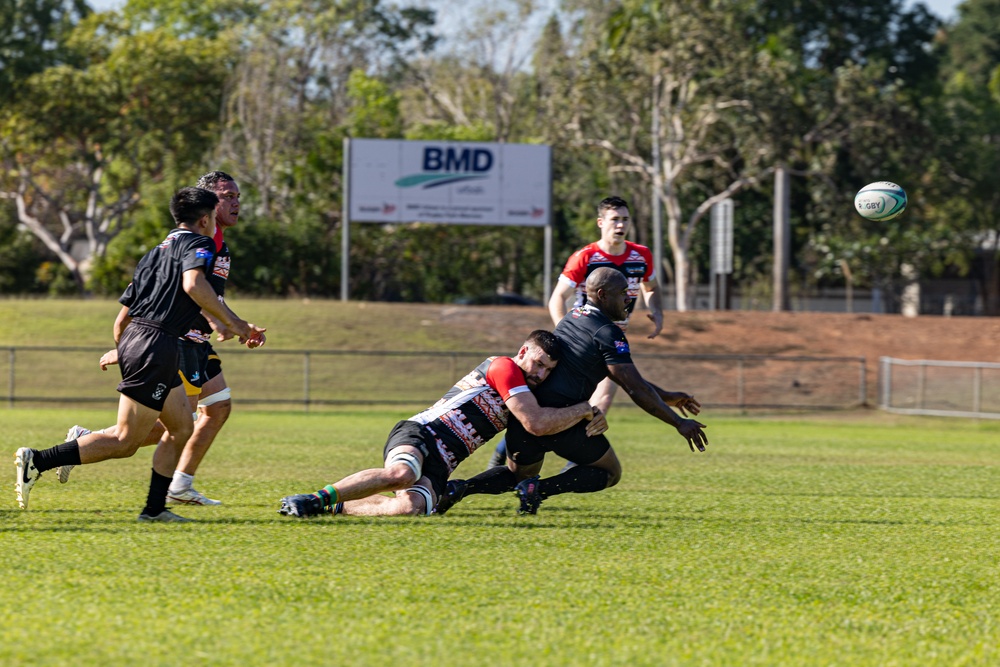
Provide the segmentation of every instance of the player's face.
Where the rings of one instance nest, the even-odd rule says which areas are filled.
[[[601,231],[601,237],[604,242],[614,245],[618,245],[624,242],[630,226],[631,221],[628,209],[621,206],[621,208],[609,209],[604,210],[602,216],[598,219],[597,224]]]
[[[524,373],[528,387],[534,387],[542,383],[556,366],[557,362],[549,357],[541,348],[533,345],[526,345],[521,348],[518,356],[517,363]]]
[[[221,181],[214,186],[214,191],[220,200],[216,208],[216,222],[224,229],[237,225],[240,209],[240,193],[237,183],[230,181]]]
[[[621,282],[616,281],[606,289],[599,290],[598,294],[597,305],[602,312],[614,321],[620,321],[626,319],[628,315],[627,307],[631,299],[628,289],[628,284],[624,277]]]

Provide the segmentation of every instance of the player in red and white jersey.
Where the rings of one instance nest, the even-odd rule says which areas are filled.
[[[586,434],[596,436],[606,431],[606,420],[587,402],[579,402],[567,407],[541,408],[530,389],[542,383],[558,362],[563,347],[551,332],[538,330],[531,333],[515,357],[490,357],[465,376],[430,408],[396,424],[389,436],[383,452],[384,467],[364,470],[348,476],[312,494],[301,494],[281,498],[280,514],[301,517],[330,513],[370,515],[430,514],[455,468],[476,449],[506,428],[511,413],[530,432],[540,435],[559,433],[587,419]],[[394,497],[384,496],[383,492],[396,492]]]

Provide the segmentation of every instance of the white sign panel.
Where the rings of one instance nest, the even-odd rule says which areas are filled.
[[[548,225],[551,203],[551,151],[550,146],[494,143],[365,139],[351,139],[349,165],[349,215],[352,222],[396,223],[421,221],[432,223],[543,226]]]

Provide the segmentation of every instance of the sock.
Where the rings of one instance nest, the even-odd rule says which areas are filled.
[[[142,514],[149,516],[156,516],[165,510],[166,498],[169,486],[171,482],[171,478],[157,473],[154,468],[151,477],[149,491],[145,508],[143,509]]]
[[[474,494],[486,494],[495,495],[505,493],[513,490],[516,484],[515,474],[505,466],[496,466],[485,471],[465,481],[467,485],[465,495]]]
[[[65,465],[81,465],[80,450],[79,445],[77,440],[73,440],[45,450],[35,450],[32,460],[39,473]]]
[[[193,483],[194,476],[178,470],[175,470],[172,480],[169,486],[169,491],[176,494],[182,492],[191,488]]]
[[[577,466],[546,479],[540,480],[539,485],[539,495],[542,500],[551,496],[566,493],[588,493],[603,490],[607,485],[610,476],[608,472],[599,468],[588,466]]]
[[[342,503],[339,502],[339,494],[333,485],[328,485],[313,494],[316,497],[320,498],[323,502],[325,508],[336,510],[338,505],[342,507]],[[334,511],[335,514],[340,512]]]

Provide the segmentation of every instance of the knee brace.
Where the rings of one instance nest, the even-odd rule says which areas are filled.
[[[425,502],[425,509],[423,513],[426,516],[432,513],[434,505],[431,492],[425,487],[421,486],[415,486],[405,489],[405,492],[412,493],[422,496]]]
[[[231,399],[231,391],[229,387],[227,387],[198,401],[198,406],[203,408],[214,404],[220,402]]]
[[[403,464],[409,467],[414,474],[416,481],[420,479],[422,475],[421,462],[413,454],[406,452],[402,452],[397,449],[391,451],[384,464],[386,468],[396,464]]]

